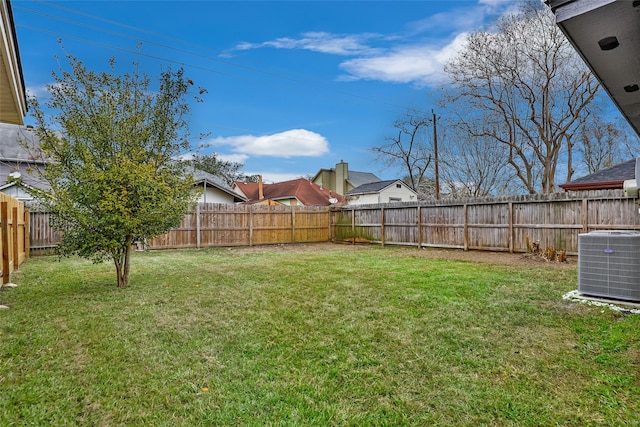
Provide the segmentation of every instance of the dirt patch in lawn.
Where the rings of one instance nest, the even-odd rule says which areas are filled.
[[[407,247],[388,246],[392,248],[405,250],[412,256],[417,256],[432,259],[456,260],[507,265],[520,265],[524,266],[541,265],[557,268],[574,268],[577,264],[577,256],[568,256],[566,262],[549,261],[537,254],[532,254],[483,251],[474,250],[466,251],[459,249],[447,249]],[[236,247],[228,249],[240,253],[255,253],[273,251],[316,251],[349,250],[357,251],[369,248],[371,244],[351,244],[324,242],[322,243],[308,243],[254,246],[250,247]]]

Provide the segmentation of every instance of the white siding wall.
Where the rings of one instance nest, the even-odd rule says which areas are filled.
[[[29,201],[35,199],[31,194],[21,187],[17,186],[12,186],[14,187],[9,187],[3,190],[2,189],[2,193],[6,194],[15,198],[22,201]]]
[[[200,195],[198,202],[205,203],[217,203],[234,204],[234,197],[229,194],[212,187],[207,187],[205,191]]]
[[[401,201],[403,202],[416,201],[417,197],[410,189],[406,187],[402,184],[400,188],[396,188],[396,183],[385,189],[380,193],[380,198],[379,203],[388,203],[391,201]]]
[[[395,183],[378,193],[363,194],[348,196],[348,204],[350,205],[373,204],[399,202],[408,202],[417,200],[416,194],[409,189],[405,184],[401,184],[401,188],[397,188]]]
[[[372,194],[361,194],[352,196],[348,196],[348,204],[350,205],[371,204],[375,204],[379,203],[379,193],[374,193]]]

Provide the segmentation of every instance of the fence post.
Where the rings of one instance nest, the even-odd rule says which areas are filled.
[[[582,201],[582,229],[583,233],[587,233],[589,231],[588,228],[588,202],[587,198],[583,198]]]
[[[514,253],[514,242],[515,238],[514,231],[514,217],[513,202],[509,202],[508,204],[509,226],[509,230],[508,243],[509,251],[510,253]]]
[[[417,232],[418,248],[421,248],[422,244],[422,222],[421,211],[421,207],[419,204],[417,207],[417,225],[418,229]]]
[[[2,234],[2,266],[3,284],[9,283],[10,279],[10,274],[9,270],[10,266],[9,261],[9,244],[8,221],[8,204],[5,200],[0,203],[0,231]]]
[[[201,245],[201,221],[200,217],[201,213],[200,208],[200,204],[199,202],[196,206],[196,234],[197,232],[196,239],[196,243],[197,249],[200,249]]]
[[[18,233],[18,208],[13,206],[12,211],[12,247],[13,265],[13,269],[16,270],[19,268],[19,256]]]
[[[385,244],[385,211],[384,207],[381,207],[381,245],[384,246]]]
[[[352,208],[352,244],[356,245],[355,244],[356,242],[355,231],[355,208]]]
[[[30,254],[30,212],[28,208],[24,208],[24,245],[25,259],[29,258]]]
[[[463,241],[464,251],[468,251],[469,249],[468,227],[468,205],[464,203],[463,208]]]
[[[291,209],[292,223],[292,243],[295,243],[296,241],[295,235],[296,231],[296,218],[294,206],[291,206],[290,209]]]
[[[249,246],[252,246],[253,244],[253,205],[250,205],[249,208]]]

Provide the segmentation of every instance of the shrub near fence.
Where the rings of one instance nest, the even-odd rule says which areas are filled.
[[[423,247],[433,247],[518,252],[527,252],[527,240],[539,243],[541,248],[552,247],[576,255],[578,248],[578,234],[596,230],[640,230],[640,216],[636,199],[624,197],[622,190],[605,190],[599,191],[463,200],[457,199],[426,202],[343,207],[332,212],[336,239],[350,241],[354,238],[387,245],[413,245]]]
[[[640,216],[636,199],[625,198],[621,189],[592,192],[559,193],[544,195],[474,199],[358,206],[335,208],[324,207],[200,204],[187,213],[180,226],[147,242],[149,249],[194,248],[221,246],[242,246],[312,242],[324,242],[332,240],[354,242],[364,241],[390,245],[414,245],[420,247],[431,247],[518,252],[527,251],[527,238],[532,242],[538,241],[542,249],[553,247],[571,254],[577,253],[578,234],[595,230],[614,229],[640,230]],[[41,212],[31,212],[31,237],[33,251],[54,246],[61,236],[48,227],[48,214]]]

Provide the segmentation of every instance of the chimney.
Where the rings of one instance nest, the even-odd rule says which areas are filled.
[[[258,184],[259,196],[259,200],[265,199],[264,198],[263,189],[263,185],[262,176],[260,175],[258,175]]]
[[[348,180],[348,164],[341,160],[340,163],[336,164],[336,180],[335,191],[339,194],[343,195],[348,190],[346,181]]]

